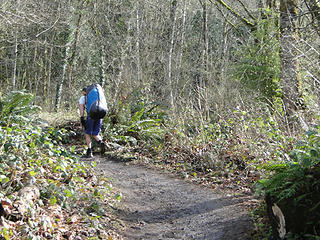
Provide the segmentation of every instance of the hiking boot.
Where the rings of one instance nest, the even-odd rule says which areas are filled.
[[[86,157],[89,158],[93,158],[92,149],[90,149],[88,148],[86,153]]]
[[[102,156],[105,152],[105,143],[102,141],[101,140],[100,147],[100,152]]]

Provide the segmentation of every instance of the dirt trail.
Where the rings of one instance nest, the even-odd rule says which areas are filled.
[[[248,231],[252,228],[248,214],[240,204],[247,200],[244,198],[233,198],[217,194],[213,190],[178,179],[168,174],[159,172],[142,166],[136,166],[119,161],[106,158],[104,159],[97,159],[99,169],[103,171],[105,175],[114,179],[114,184],[124,195],[117,213],[119,218],[127,223],[129,227],[122,233],[125,238],[129,240],[141,239],[150,240],[159,240],[180,239],[187,240],[191,239],[204,240],[238,240],[251,239],[247,236]]]

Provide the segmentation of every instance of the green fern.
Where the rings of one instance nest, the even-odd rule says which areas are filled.
[[[103,134],[107,135],[105,137],[117,143],[124,144],[129,144],[135,146],[140,143],[147,143],[154,144],[162,139],[164,131],[161,127],[162,122],[165,115],[164,111],[159,108],[159,105],[153,103],[147,104],[143,101],[134,106],[127,104],[120,103],[119,108],[110,116],[105,119],[105,129]]]
[[[4,97],[0,97],[0,124],[7,124],[11,122],[23,122],[27,121],[26,116],[28,116],[36,111],[40,109],[40,108],[41,107],[32,105],[32,101],[34,100],[34,96],[32,94],[21,91],[13,91]]]
[[[312,132],[308,132],[304,141],[299,142],[294,150],[290,153],[290,159],[284,162],[267,166],[266,168],[270,173],[269,178],[259,181],[258,190],[263,189],[266,195],[266,201],[277,202],[286,217],[286,222],[290,231],[301,234],[318,234],[318,229],[320,229],[320,201],[319,203],[320,191],[319,183],[320,177],[320,136],[317,130]],[[296,222],[301,219],[305,221],[297,227]]]
[[[266,194],[269,194],[276,197],[279,201],[286,199],[293,198],[298,202],[307,201],[309,196],[308,191],[314,191],[315,188],[314,183],[314,172],[319,171],[320,161],[320,134],[316,131],[306,133],[306,140],[298,144],[296,148],[290,153],[290,161],[270,165],[263,167],[271,174],[269,178],[259,181],[259,189],[264,188]]]

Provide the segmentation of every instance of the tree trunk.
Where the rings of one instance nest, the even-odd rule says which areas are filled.
[[[200,72],[197,87],[198,99],[198,104],[199,114],[205,119],[209,117],[208,93],[209,88],[208,83],[209,76],[208,75],[208,48],[209,50],[208,41],[208,33],[207,10],[207,2],[204,0],[199,0],[200,3],[202,7],[202,20],[201,43],[201,47],[199,48],[201,52],[201,55],[199,71]]]
[[[301,80],[299,70],[299,65],[297,57],[297,52],[296,47],[298,39],[297,24],[297,5],[296,0],[280,0],[280,43],[281,47],[280,52],[281,74],[282,85],[283,95],[284,102],[286,115],[288,119],[289,126],[292,126],[293,122],[293,118],[296,112],[302,105],[302,91]]]
[[[205,115],[206,119],[209,119],[209,101],[208,97],[209,85],[209,80],[208,59],[209,51],[208,32],[208,16],[207,1],[204,1],[202,4],[203,9],[202,13],[203,27],[202,32],[203,30],[203,51],[202,55],[203,57],[202,61],[203,69],[203,86],[202,86],[204,93],[204,103]]]
[[[171,32],[169,49],[168,62],[168,76],[170,99],[170,104],[174,114],[175,112],[174,96],[173,92],[175,88],[173,84],[172,75],[172,62],[175,36],[176,22],[176,14],[177,4],[177,0],[173,0],[171,3],[171,10],[170,19],[171,29],[170,27]]]
[[[66,76],[67,68],[69,63],[69,59],[70,49],[71,49],[69,43],[66,47],[65,51],[65,55],[62,72],[61,78],[59,80],[57,86],[56,99],[55,108],[55,112],[59,112],[58,111],[60,107],[62,95],[62,91]]]
[[[182,62],[183,52],[185,41],[185,33],[186,23],[187,5],[187,1],[185,0],[183,0],[183,9],[182,18],[181,33],[180,50],[179,50],[177,66],[178,72],[176,76],[176,85],[179,89],[179,81],[182,76]]]
[[[63,86],[66,80],[67,76],[67,70],[70,65],[70,72],[72,69],[73,62],[75,58],[77,47],[78,36],[80,31],[81,23],[82,12],[83,6],[86,0],[83,0],[81,3],[80,8],[76,8],[75,12],[78,13],[78,18],[76,23],[76,27],[72,22],[72,17],[71,20],[71,28],[69,31],[68,42],[66,43],[66,47],[64,60],[61,78],[59,80],[57,86],[56,97],[55,108],[55,112],[59,112],[58,111],[60,107],[62,94]],[[72,50],[71,48],[72,45]]]
[[[18,48],[17,33],[18,35],[16,28],[14,34],[15,34],[14,38],[15,42],[14,49],[14,58],[12,74],[12,81],[11,79],[12,90],[15,90],[16,88],[16,82],[17,68],[18,52]]]
[[[44,49],[44,62],[43,66],[44,70],[43,79],[43,91],[42,89],[43,97],[46,99],[48,99],[48,82],[47,84],[48,74],[47,63],[49,62],[48,57],[48,48],[47,39],[45,36]]]
[[[136,55],[137,79],[137,83],[140,84],[141,84],[141,68],[140,51],[140,12],[139,14],[140,8],[140,4],[139,6],[140,1],[137,1],[136,4]]]
[[[38,71],[37,62],[39,47],[39,43],[37,42],[34,47],[34,51],[33,60],[32,69],[30,73],[31,74],[31,78],[30,76],[32,82],[30,84],[30,90],[37,94],[37,90],[38,84],[37,80],[38,76]]]
[[[49,106],[52,106],[53,104],[53,102],[51,96],[51,83],[52,67],[53,52],[53,48],[51,45],[50,50],[48,62],[48,72],[47,77],[48,93],[48,99],[47,99],[50,104]],[[51,42],[53,42],[52,40]]]
[[[102,44],[100,52],[101,64],[101,84],[102,88],[104,88],[106,81],[106,68],[105,49],[103,45]]]
[[[318,0],[305,0],[305,3],[308,8],[310,13],[312,17],[312,25],[314,29],[317,33],[318,37],[320,37],[320,4]],[[320,102],[320,54],[319,54],[317,62],[317,72],[315,76],[315,85],[317,89],[317,93],[319,102]],[[318,52],[320,52],[320,47],[319,45],[317,46]]]
[[[121,47],[120,54],[120,62],[119,71],[118,75],[117,80],[113,81],[115,82],[115,88],[114,95],[113,99],[119,99],[123,93],[125,86],[126,84],[127,86],[127,82],[124,81],[125,79],[124,73],[126,69],[125,70],[125,66],[128,58],[127,52],[128,54],[128,49],[130,48],[131,44],[131,36],[130,34],[132,26],[130,25],[134,23],[129,22],[128,25],[126,40],[125,41]]]

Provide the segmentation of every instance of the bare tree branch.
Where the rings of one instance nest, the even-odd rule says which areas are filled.
[[[257,20],[255,16],[253,16],[253,15],[249,10],[245,4],[244,5],[243,1],[239,0],[237,0],[241,5],[250,18],[252,18],[255,22]]]
[[[214,0],[226,8],[236,17],[240,20],[245,24],[251,28],[255,27],[256,24],[250,21],[246,18],[242,16],[236,11],[227,4],[222,0]],[[213,0],[210,0],[209,0],[212,4],[213,2]]]

